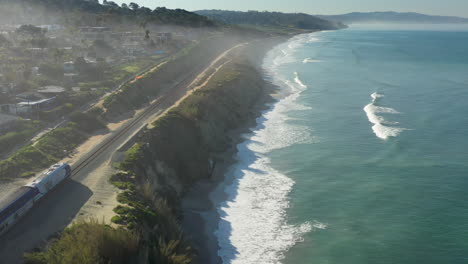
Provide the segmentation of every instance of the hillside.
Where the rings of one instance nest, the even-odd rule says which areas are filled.
[[[346,14],[338,15],[318,15],[318,17],[334,21],[339,21],[347,24],[358,23],[389,23],[412,24],[418,23],[425,24],[447,24],[451,23],[458,24],[468,24],[468,18],[457,17],[449,16],[440,16],[428,15],[417,13],[407,12],[409,13],[387,12],[374,12],[364,13],[355,12]]]
[[[274,12],[265,12],[251,11],[245,12],[217,10],[201,10],[194,12],[212,19],[221,21],[228,24],[257,26],[283,28],[287,29],[289,28],[307,30],[323,30],[338,29],[346,27],[345,25],[339,22],[333,22],[313,16],[301,13],[293,14]]]
[[[7,23],[15,22],[15,24],[33,24],[37,23],[50,24],[67,22],[76,25],[92,25],[101,24],[106,22],[119,23],[126,23],[130,22],[142,24],[151,23],[176,25],[194,27],[200,27],[215,26],[214,22],[203,16],[181,9],[168,9],[164,7],[159,7],[153,10],[134,3],[119,5],[112,1],[104,0],[102,4],[97,0],[2,0],[2,5],[0,8],[0,22]],[[82,19],[85,18],[92,18],[94,15],[95,19]]]

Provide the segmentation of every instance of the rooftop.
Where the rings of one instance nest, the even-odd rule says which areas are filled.
[[[22,102],[18,103],[19,106],[25,106],[34,105],[38,105],[52,100],[56,98],[54,97],[50,98],[44,99],[38,101],[34,101]]]
[[[52,86],[46,86],[42,87],[38,90],[36,91],[39,93],[63,93],[65,90],[65,88],[58,86],[54,86],[50,85]]]

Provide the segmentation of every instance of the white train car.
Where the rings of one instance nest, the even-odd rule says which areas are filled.
[[[68,163],[61,164],[57,164],[53,166],[46,172],[28,184],[20,188],[0,202],[0,235],[6,232],[10,228],[24,215],[32,208],[37,201],[51,190],[58,184],[71,175],[71,169]]]
[[[58,184],[64,180],[65,178],[69,177],[71,173],[71,169],[69,165],[65,163],[61,164],[56,164],[49,168],[49,170],[25,186],[27,187],[36,188],[42,196],[49,192],[51,190]]]

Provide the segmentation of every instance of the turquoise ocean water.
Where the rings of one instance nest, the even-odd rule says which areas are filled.
[[[307,263],[328,264],[399,263],[404,264],[427,263],[468,263],[468,30],[401,30],[352,28],[346,30],[300,35],[270,51],[264,65],[268,78],[280,87],[281,98],[257,120],[258,126],[245,136],[245,142],[238,145],[237,163],[231,167],[228,174],[234,181],[219,187],[218,191],[228,193],[228,200],[218,202],[218,211],[222,217],[217,233],[220,243],[219,254],[226,263],[274,263],[297,264]]]

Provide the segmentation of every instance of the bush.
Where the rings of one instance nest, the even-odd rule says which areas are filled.
[[[72,111],[75,107],[70,103],[66,103],[53,109],[48,111],[44,111],[40,112],[40,115],[41,119],[52,121],[53,121],[66,115]]]
[[[56,129],[46,134],[37,141],[35,145],[30,145],[22,148],[16,152],[9,158],[0,162],[0,177],[4,178],[5,177],[13,178],[22,175],[27,175],[48,167],[70,154],[76,147],[86,139],[86,136],[79,132],[76,123],[71,122],[65,127]]]
[[[23,121],[19,121],[17,126],[14,127],[16,131],[9,132],[1,136],[0,137],[0,155],[3,155],[7,153],[12,150],[19,145],[25,143],[33,137],[37,133],[41,130],[43,126],[40,122]]]
[[[106,127],[106,125],[102,122],[95,116],[89,113],[75,112],[70,115],[70,120],[78,124],[78,128],[83,131],[88,133],[92,133],[98,130],[107,128]]]
[[[60,237],[52,242],[45,252],[31,253],[25,255],[26,263],[69,264],[106,264],[110,263],[115,264],[119,264],[136,263],[137,257],[139,240],[137,235],[131,232],[121,228],[116,229],[106,225],[98,223],[95,219],[90,221],[76,223],[62,233]]]
[[[142,144],[136,143],[138,144],[134,144],[131,148],[126,151],[124,161],[120,163],[120,168],[125,171],[132,171],[137,161],[141,160],[143,157]]]
[[[63,79],[64,70],[63,69],[62,65],[58,64],[41,64],[39,68],[39,72],[52,79],[60,80]]]

